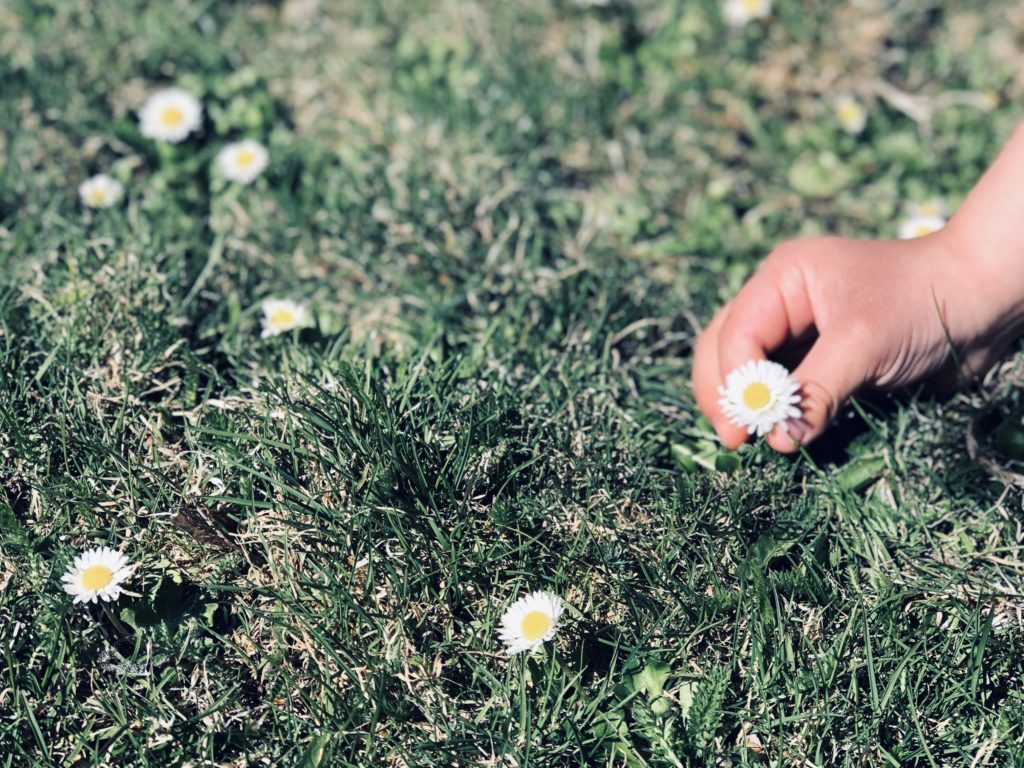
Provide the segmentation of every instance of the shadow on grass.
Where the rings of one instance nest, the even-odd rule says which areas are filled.
[[[623,634],[620,627],[605,623],[587,622],[579,627],[581,633],[580,640],[573,648],[568,656],[574,668],[581,672],[581,684],[587,686],[598,680],[611,676],[623,641]]]

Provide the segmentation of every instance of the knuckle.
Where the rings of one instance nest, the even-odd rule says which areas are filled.
[[[820,418],[823,425],[835,417],[841,405],[838,399],[830,389],[814,381],[802,382],[803,405],[805,413],[813,418]]]

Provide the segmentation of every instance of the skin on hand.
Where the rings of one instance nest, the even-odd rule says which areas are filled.
[[[957,350],[964,375],[977,375],[992,364],[1013,336],[1005,331],[1009,299],[997,301],[989,283],[967,269],[973,265],[962,254],[956,228],[914,240],[872,241],[832,237],[790,241],[777,248],[731,302],[721,309],[697,340],[692,381],[698,405],[726,446],[734,450],[748,438],[746,430],[729,422],[718,405],[718,389],[729,373],[748,360],[765,358],[789,347],[812,344],[793,374],[801,386],[803,417],[768,434],[767,442],[778,451],[789,453],[819,437],[844,402],[862,386],[899,387],[942,372],[957,374],[949,343]]]
[[[784,429],[777,427],[766,439],[780,452],[791,452],[819,437],[842,404],[862,386],[898,387],[945,372],[958,381],[982,374],[1024,328],[1024,185],[1024,126],[1021,122],[997,158],[944,229],[932,235],[912,240],[882,241],[823,238],[790,241],[778,247],[732,301],[720,310],[697,340],[692,381],[697,402],[727,448],[736,448],[748,438],[745,430],[730,423],[718,406],[718,388],[730,372],[749,360],[762,359],[796,345],[812,345],[792,374],[801,385],[803,417]]]

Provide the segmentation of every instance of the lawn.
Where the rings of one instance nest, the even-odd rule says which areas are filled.
[[[769,18],[730,28],[716,0],[437,0],[292,0],[256,3],[207,0],[3,0],[0,20],[0,766],[219,766],[426,766],[1024,766],[1024,535],[1021,473],[1024,358],[1019,349],[979,385],[942,399],[924,390],[863,397],[812,450],[788,459],[757,442],[734,454],[719,450],[695,406],[688,380],[695,334],[778,241],[816,233],[895,238],[907,204],[941,197],[955,208],[1016,123],[1024,93],[1024,9],[1011,0],[777,0]],[[560,594],[566,606],[556,637],[538,652],[509,656],[497,636],[504,609],[534,589]],[[60,579],[78,553],[103,545],[125,552],[136,568],[116,603],[73,604]],[[143,136],[137,113],[152,92],[175,85],[202,101],[202,127],[176,145]],[[214,169],[219,149],[246,136],[267,145],[270,164],[252,184],[227,183]],[[263,338],[260,305],[267,297],[308,303],[309,327]],[[99,172],[123,183],[124,199],[104,210],[82,205],[77,186]],[[862,132],[843,130],[834,100],[851,93],[868,115]]]

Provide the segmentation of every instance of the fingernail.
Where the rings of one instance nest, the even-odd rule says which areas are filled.
[[[790,438],[798,443],[802,443],[807,434],[810,432],[810,426],[804,419],[797,419],[786,422],[783,428]]]

